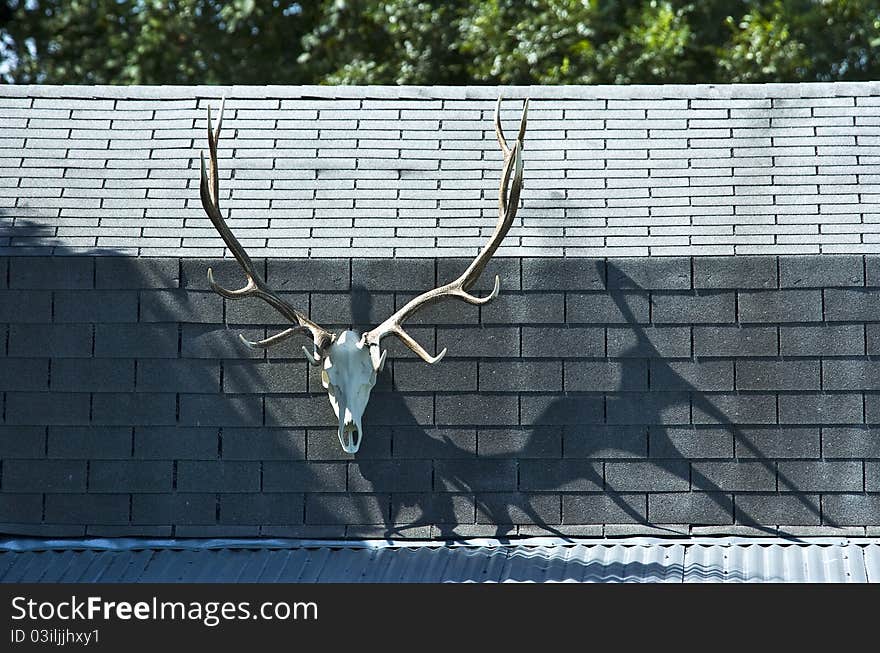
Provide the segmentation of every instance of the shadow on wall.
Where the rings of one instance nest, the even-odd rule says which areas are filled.
[[[41,255],[72,256],[119,256],[127,254],[119,248],[105,246],[97,247],[93,244],[97,238],[93,235],[75,235],[62,237],[58,236],[58,230],[66,227],[58,224],[59,218],[55,214],[59,209],[48,209],[44,218],[15,217],[8,215],[9,209],[0,208],[0,247],[3,251],[3,256],[37,256]],[[39,214],[42,210],[29,207],[24,207],[13,211]],[[71,232],[78,233],[90,231],[91,227],[70,227]],[[81,249],[76,248],[75,244],[81,244]]]
[[[34,224],[56,256],[7,257],[8,300],[0,304],[6,347],[1,378],[5,421],[0,427],[0,455],[3,473],[0,500],[0,531],[45,536],[275,536],[330,537],[372,535],[455,538],[469,533],[507,535],[531,531],[574,535],[572,526],[659,522],[652,513],[665,511],[664,523],[744,524],[766,529],[733,501],[737,481],[716,482],[693,463],[706,460],[687,448],[695,437],[712,436],[704,427],[665,425],[667,415],[692,410],[733,438],[755,475],[776,478],[780,490],[795,488],[751,438],[664,357],[621,293],[610,293],[626,321],[627,347],[614,357],[620,372],[608,385],[581,392],[533,393],[548,402],[523,425],[507,428],[430,426],[435,392],[455,395],[457,373],[478,361],[449,359],[430,367],[393,339],[386,341],[390,363],[378,381],[365,416],[365,439],[354,459],[341,452],[335,433],[334,416],[316,370],[305,363],[297,337],[265,352],[242,347],[237,334],[256,340],[277,331],[277,313],[253,299],[226,302],[207,287],[206,268],[211,264],[220,285],[240,288],[243,274],[235,261],[69,256]],[[347,319],[359,329],[378,323],[393,304],[394,295],[348,288],[349,274],[343,271],[344,290],[311,297],[333,305],[331,324]],[[308,304],[309,277],[285,286],[307,262],[259,262],[270,282],[296,305]],[[447,375],[445,381],[420,392],[397,392],[392,382],[407,364],[412,375]],[[811,498],[792,491],[789,496],[819,523],[819,508]],[[435,329],[414,322],[411,332],[430,350]],[[615,477],[615,465],[642,465],[643,481],[630,473]],[[580,419],[595,412],[597,400],[614,420]],[[653,383],[663,377],[663,390],[648,393],[648,360]],[[656,476],[671,492],[657,494]],[[458,320],[453,307],[446,320]]]
[[[24,218],[15,218],[7,216],[4,209],[0,208],[0,242],[3,248],[15,248],[6,250],[7,254],[26,254],[41,248],[40,253],[51,253],[53,247],[59,246],[59,242],[55,235],[57,227]]]
[[[763,488],[769,478],[782,491],[796,489],[771,458],[701,390],[684,378],[656,347],[621,293],[611,293],[631,335],[628,347],[618,355],[621,373],[613,387],[595,387],[607,395],[602,409],[613,425],[589,423],[578,416],[595,414],[596,402],[603,402],[602,393],[559,393],[529,425],[503,431],[480,430],[479,437],[508,438],[504,453],[477,456],[467,429],[443,429],[421,425],[400,393],[385,393],[380,408],[399,416],[391,438],[395,448],[405,441],[406,450],[434,461],[401,459],[395,449],[393,462],[371,460],[370,439],[378,434],[368,432],[364,448],[356,456],[349,491],[391,492],[411,478],[414,492],[391,494],[390,511],[380,504],[388,497],[360,496],[357,519],[365,524],[374,523],[378,514],[385,514],[385,536],[420,536],[433,526],[433,536],[451,540],[462,535],[461,524],[473,523],[494,529],[494,536],[515,534],[518,524],[561,536],[572,532],[559,524],[556,494],[563,493],[563,522],[566,512],[594,515],[590,521],[574,521],[574,525],[610,523],[648,525],[664,530],[663,524],[743,525],[774,534],[777,529],[759,522],[740,505],[734,506],[735,490],[753,489],[751,475]],[[517,464],[521,489],[524,473],[532,477],[528,491],[492,492],[491,462]],[[370,323],[371,297],[360,289],[352,295],[353,324],[364,325]],[[727,458],[732,466],[728,481],[715,481],[700,470],[700,462],[719,463],[718,458]],[[738,458],[750,458],[748,464],[733,459],[733,449],[726,455],[704,453],[713,439],[733,436]],[[813,499],[793,491],[789,496],[820,524],[820,508]],[[642,462],[642,479],[631,476],[614,479],[613,466]],[[610,261],[606,268],[635,290],[642,290]],[[699,427],[667,417],[684,414],[701,414]],[[682,449],[703,438],[703,455]],[[373,425],[380,401],[369,410],[364,424]],[[652,389],[647,378],[649,365],[652,380],[662,379],[662,388]],[[557,433],[561,428],[566,457],[561,458]],[[658,494],[658,479],[670,492]],[[667,516],[660,522],[651,516],[654,511]],[[387,370],[380,385],[389,388]],[[426,476],[434,478],[428,485],[418,480]],[[836,525],[826,518],[825,525]]]
[[[263,461],[304,459],[303,431],[263,429],[263,398],[252,394],[267,382],[269,362],[264,354],[242,347],[231,327],[225,326],[226,310],[222,299],[206,287],[206,261],[129,257],[106,247],[98,256],[85,255],[55,238],[54,227],[17,218],[13,227],[0,215],[7,238],[25,238],[32,248],[16,245],[12,256],[0,257],[2,360],[0,367],[0,398],[3,408],[0,442],[3,476],[0,488],[0,532],[35,536],[212,535],[258,535],[262,524],[302,524],[302,500],[289,502],[287,495],[262,492]],[[294,373],[293,386],[305,392],[307,368],[301,358],[294,364],[276,367]],[[221,282],[238,285],[242,278],[237,266],[214,262]],[[246,325],[245,334],[252,338],[265,336],[266,328]],[[310,483],[305,467],[298,472],[304,483]]]

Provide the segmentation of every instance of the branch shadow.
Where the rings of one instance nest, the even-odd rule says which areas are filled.
[[[258,326],[238,317],[254,306],[232,308],[208,287],[205,268],[213,264],[219,282],[236,287],[243,279],[236,262],[169,258],[138,258],[116,248],[71,248],[49,223],[9,217],[0,208],[0,238],[4,238],[0,262],[0,287],[20,303],[15,311],[8,306],[0,320],[0,359],[6,371],[0,377],[4,417],[0,422],[0,452],[7,483],[3,490],[19,492],[0,526],[0,532],[54,537],[119,536],[189,537],[283,535],[303,536],[302,495],[283,482],[293,471],[300,488],[317,486],[315,475],[306,463],[304,429],[265,426],[262,391],[281,394],[286,388],[285,371],[299,374],[297,392],[306,392],[306,364],[299,349],[270,356],[244,348],[236,336],[240,331],[255,340],[266,336],[265,318]],[[275,485],[263,492],[263,473],[270,474]],[[27,374],[10,375],[12,369],[26,370]]]
[[[432,474],[432,486],[413,484],[424,489],[391,499],[390,510],[385,513],[385,537],[422,535],[432,528],[434,536],[448,540],[460,538],[458,526],[467,522],[494,526],[496,538],[514,534],[521,525],[564,538],[571,530],[547,517],[532,504],[536,493],[587,493],[604,496],[617,512],[606,523],[633,523],[679,535],[683,532],[653,520],[644,504],[647,489],[615,488],[604,474],[603,463],[648,462],[649,472],[677,478],[686,490],[677,493],[698,497],[714,504],[727,519],[704,518],[696,514],[675,524],[718,526],[747,526],[763,533],[786,536],[776,526],[764,524],[734,503],[737,487],[726,487],[703,473],[692,462],[719,460],[685,454],[673,435],[674,431],[719,428],[732,435],[737,451],[748,452],[749,461],[777,480],[777,492],[787,490],[819,524],[834,526],[811,498],[795,491],[796,485],[711,398],[672,367],[635,316],[624,295],[611,292],[611,296],[633,338],[631,344],[614,358],[646,361],[644,366],[625,366],[617,385],[604,393],[604,414],[631,415],[620,423],[646,437],[619,437],[621,433],[605,424],[589,424],[578,421],[585,402],[596,401],[596,394],[560,393],[530,423],[519,426],[520,443],[508,452],[478,457],[465,429],[447,429],[426,425],[400,393],[379,391],[384,397],[369,408],[366,424],[383,424],[393,431],[395,447],[405,435],[408,450],[418,451],[435,462],[429,467],[419,460],[395,456],[394,463],[378,464],[362,453],[355,457],[363,489],[390,492],[400,478]],[[539,465],[548,458],[548,441],[560,428],[566,443],[576,442],[577,457],[561,459],[566,463],[555,467],[553,484],[534,492],[483,492],[467,461],[514,458]],[[371,297],[363,291],[352,296],[353,324],[365,324]],[[669,392],[653,390],[642,377],[649,365],[654,376],[662,376]],[[624,272],[609,261],[606,268],[634,290],[642,290]],[[699,426],[689,418],[682,424],[666,419],[667,413],[702,414]],[[628,391],[639,387],[650,393],[650,400],[638,403],[638,396]],[[394,388],[386,370],[381,389]],[[648,431],[651,451],[663,453],[655,457],[645,450]],[[381,418],[383,411],[395,416],[391,420]],[[436,464],[449,459],[452,464]]]
[[[782,472],[778,470],[773,460],[749,439],[740,426],[734,422],[710,400],[709,396],[687,381],[673,369],[653,344],[643,328],[639,326],[633,312],[621,294],[612,293],[615,302],[636,339],[635,344],[622,355],[628,357],[636,355],[650,357],[652,375],[664,377],[669,385],[689,395],[692,415],[698,410],[709,419],[703,422],[722,426],[731,433],[737,446],[749,451],[751,458],[777,479],[778,486],[791,490],[796,490],[794,483]],[[737,523],[771,534],[777,534],[776,528],[763,525],[739,506],[735,508],[730,489],[724,488],[690,465],[690,479],[691,490],[698,489],[710,497],[722,510],[731,514]],[[692,460],[681,451],[670,436],[670,428],[651,428],[651,447],[660,447],[669,454],[669,458],[659,458],[654,461],[671,474],[677,473],[679,461],[688,461]],[[665,409],[674,406],[673,394],[669,392],[670,398],[655,406],[652,402],[649,418],[641,421],[650,425],[659,425],[663,423],[662,414]],[[822,524],[820,507],[807,497],[794,491],[793,495]],[[609,261],[607,267],[609,274],[613,272],[626,286],[638,289],[638,285],[619,268]],[[621,390],[630,386],[625,376],[620,385]],[[658,392],[654,395],[663,398],[665,393]],[[826,519],[825,525],[837,526]]]

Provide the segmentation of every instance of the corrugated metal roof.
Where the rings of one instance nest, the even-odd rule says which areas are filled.
[[[810,539],[798,541],[738,538],[670,540],[644,538],[591,541],[548,540],[538,539],[512,542],[481,540],[451,544],[396,542],[339,542],[264,540],[11,540],[0,543],[0,582],[320,582],[832,582],[880,582],[880,539]]]

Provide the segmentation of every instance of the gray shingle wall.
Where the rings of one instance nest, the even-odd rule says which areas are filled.
[[[198,206],[197,155],[205,146],[205,107],[227,95],[226,129],[221,141],[222,195],[231,223],[254,255],[269,257],[471,257],[494,224],[500,157],[490,121],[497,88],[390,87],[25,87],[0,86],[0,253],[90,253],[180,257],[224,256],[222,244]],[[533,98],[526,144],[526,178],[520,215],[498,255],[583,257],[845,253],[880,253],[880,83],[792,84],[788,85],[505,88],[504,123],[513,130],[522,96]]]
[[[429,367],[392,339],[388,364],[369,403],[362,449],[354,458],[340,452],[331,407],[293,340],[264,354],[241,347],[237,332],[252,338],[274,332],[275,317],[258,305],[224,301],[206,289],[205,268],[212,264],[220,282],[234,287],[241,276],[228,260],[83,257],[11,257],[0,260],[0,530],[20,535],[281,535],[313,537],[380,535],[420,537],[551,533],[583,535],[642,533],[880,533],[880,300],[880,257],[820,256],[595,259],[507,258],[491,264],[502,277],[502,296],[482,309],[448,302],[412,320],[411,332],[430,350],[449,347],[447,359]],[[318,320],[341,326],[372,324],[424,286],[448,279],[464,260],[426,259],[261,260],[270,281]]]

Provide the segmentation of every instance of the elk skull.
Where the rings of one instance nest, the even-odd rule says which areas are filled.
[[[334,334],[322,328],[297,310],[268,286],[243,247],[228,227],[220,211],[217,147],[222,121],[223,103],[215,130],[212,124],[210,106],[208,112],[209,166],[206,170],[204,153],[201,157],[200,197],[206,214],[245,273],[248,282],[239,290],[229,290],[214,283],[212,269],[208,268],[208,279],[213,290],[227,299],[255,297],[267,302],[295,326],[254,343],[239,336],[248,347],[268,348],[298,333],[309,333],[313,342],[312,350],[302,348],[311,365],[321,366],[321,380],[338,420],[338,437],[344,452],[357,453],[363,438],[362,417],[378,375],[383,369],[387,351],[381,351],[381,339],[392,334],[428,363],[436,363],[446,354],[446,348],[433,357],[403,329],[403,322],[420,308],[449,297],[457,298],[474,305],[486,304],[498,295],[501,280],[496,276],[493,291],[486,297],[477,297],[468,292],[480,275],[510,229],[517,211],[522,184],[522,149],[527,117],[528,99],[524,103],[517,141],[509,148],[501,127],[499,97],[495,112],[496,136],[503,154],[503,163],[499,189],[499,217],[492,236],[470,265],[457,279],[417,296],[375,328],[362,334],[352,330]]]
[[[375,355],[379,347],[367,345],[363,336],[352,330],[345,330],[336,338],[323,360],[323,368],[321,372],[321,380],[323,387],[327,390],[330,402],[339,421],[338,436],[343,450],[348,453],[357,453],[362,437],[362,416],[379,373],[384,365],[384,353],[378,361]]]

